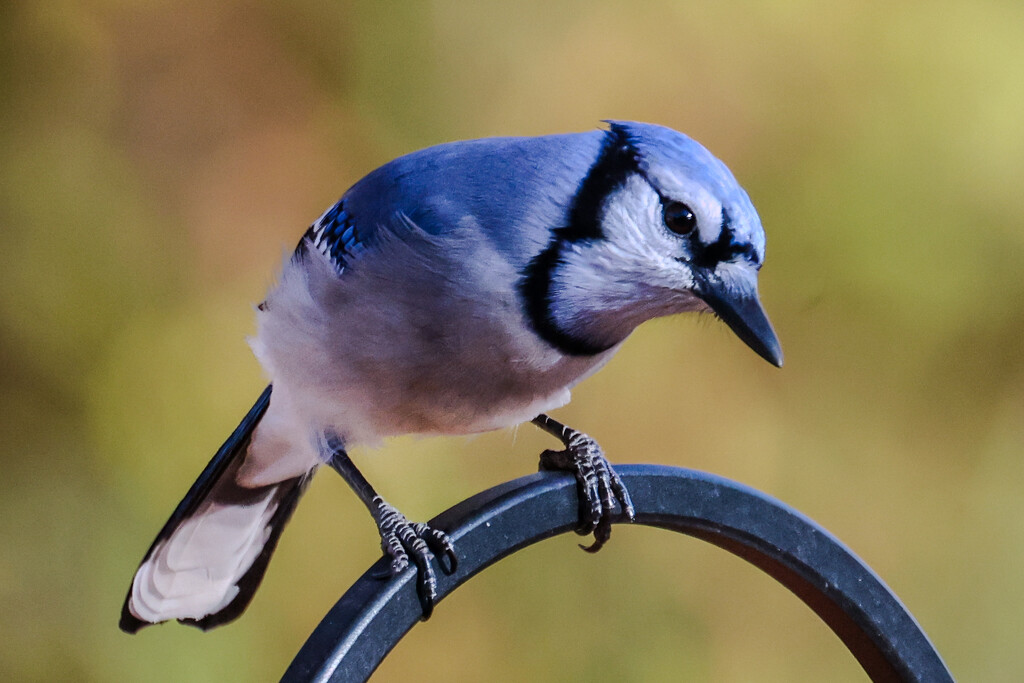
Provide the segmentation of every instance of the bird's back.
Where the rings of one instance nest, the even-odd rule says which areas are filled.
[[[596,157],[607,133],[596,129],[590,132],[534,137],[486,138],[438,145],[397,158],[367,175],[347,191],[342,199],[359,237],[371,246],[376,240],[375,231],[395,226],[395,214],[400,212],[423,231],[436,236],[472,221],[516,268],[524,268],[530,256],[550,241],[551,230],[563,224],[572,198]]]

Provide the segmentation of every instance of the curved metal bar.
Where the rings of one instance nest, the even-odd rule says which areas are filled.
[[[699,538],[736,554],[769,574],[797,595],[839,636],[873,681],[953,681],[952,676],[916,620],[877,575],[832,535],[797,511],[760,492],[727,479],[692,470],[652,465],[625,465],[616,468],[630,492],[636,509],[636,523],[664,528]],[[537,473],[496,487],[465,500],[436,517],[431,524],[448,532],[459,553],[458,571],[449,577],[438,571],[438,601],[481,570],[528,545],[574,529],[579,515],[575,480],[567,474]],[[375,564],[345,593],[310,636],[286,672],[282,681],[365,681],[395,645],[421,619],[413,569],[387,580],[373,578],[387,567],[383,559]]]

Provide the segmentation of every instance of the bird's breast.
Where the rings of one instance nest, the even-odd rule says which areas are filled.
[[[395,242],[376,258],[368,258],[338,276],[327,260],[312,249],[301,263],[289,263],[259,316],[259,335],[253,346],[275,385],[286,382],[290,395],[302,404],[298,410],[318,426],[334,428],[351,443],[402,434],[460,434],[481,432],[519,424],[569,401],[569,389],[608,360],[615,349],[591,357],[566,356],[536,336],[525,320],[516,285],[519,275],[481,241],[440,244],[436,238]]]

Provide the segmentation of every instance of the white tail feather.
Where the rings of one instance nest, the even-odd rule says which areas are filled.
[[[238,583],[259,555],[271,534],[270,522],[280,503],[274,487],[269,487],[243,505],[226,504],[207,500],[166,539],[159,544],[140,567],[133,582],[129,608],[132,614],[143,621],[158,622],[173,619],[201,619],[226,607],[239,592]]]

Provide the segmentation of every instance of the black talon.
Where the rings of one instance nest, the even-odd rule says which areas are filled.
[[[396,576],[407,569],[411,562],[417,569],[417,593],[421,607],[423,620],[430,618],[437,593],[437,577],[430,558],[435,558],[444,573],[449,575],[455,572],[458,564],[453,544],[447,534],[424,523],[412,523],[394,507],[383,500],[361,474],[346,453],[339,438],[327,434],[326,447],[331,455],[327,463],[341,474],[369,509],[381,535],[381,547],[385,557],[390,559],[389,567],[374,571],[374,578],[385,579]]]
[[[622,513],[629,521],[633,521],[635,513],[629,494],[618,475],[604,456],[598,444],[586,434],[572,429],[542,414],[533,420],[534,424],[561,440],[566,448],[560,451],[546,450],[540,456],[540,470],[572,472],[576,478],[579,493],[580,519],[576,532],[581,535],[594,534],[594,542],[589,546],[579,545],[587,552],[598,552],[610,537],[612,521],[618,506]]]
[[[434,529],[424,523],[414,523],[413,527],[418,536],[424,540],[432,553],[446,574],[451,575],[457,570],[458,562],[453,543],[444,532]]]
[[[412,561],[417,571],[417,592],[423,613],[421,619],[426,620],[431,616],[437,592],[437,577],[430,558],[436,558],[444,574],[452,574],[458,566],[453,544],[445,533],[426,524],[410,522],[401,512],[376,495],[372,500],[371,513],[377,523],[381,536],[381,547],[386,556],[392,559],[388,570],[376,572],[375,577],[385,579],[395,576],[406,570]]]

